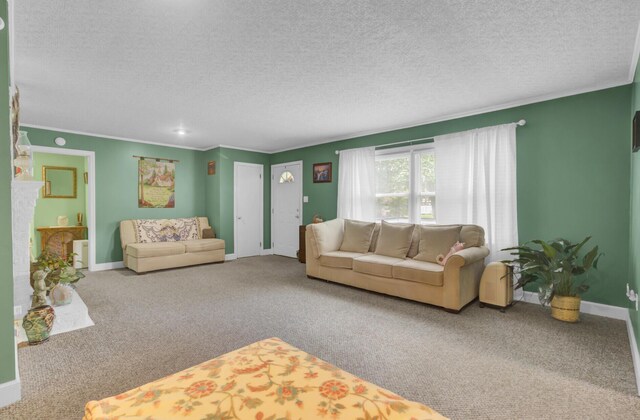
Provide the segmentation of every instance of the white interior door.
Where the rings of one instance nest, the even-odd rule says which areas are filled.
[[[272,165],[272,248],[273,254],[291,257],[296,257],[299,243],[299,226],[303,222],[302,213],[302,162],[291,162],[291,163]]]
[[[234,243],[235,253],[238,258],[259,255],[261,254],[263,233],[263,165],[234,162]]]

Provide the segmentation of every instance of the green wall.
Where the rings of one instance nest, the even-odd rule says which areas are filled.
[[[41,249],[40,243],[41,239],[40,234],[36,229],[40,227],[54,226],[57,225],[57,216],[68,216],[70,226],[77,225],[77,213],[82,213],[85,218],[83,223],[86,227],[86,202],[87,196],[86,192],[87,186],[84,182],[84,176],[86,161],[86,157],[45,153],[36,153],[33,154],[34,172],[34,179],[42,181],[42,166],[74,167],[76,170],[77,177],[76,182],[77,193],[76,198],[43,198],[42,192],[40,192],[36,205],[34,213],[34,220],[31,234],[33,239],[32,248],[32,255],[36,257],[40,255]]]
[[[640,151],[631,154],[631,194],[630,239],[630,270],[629,275],[630,281],[630,285],[637,293],[640,292]],[[632,86],[631,119],[636,111],[640,111],[640,65],[638,65],[636,71],[634,82]],[[631,302],[627,302],[630,308],[630,317],[633,325],[638,346],[640,351],[640,312],[636,311],[634,306]]]
[[[15,380],[15,343],[13,337],[13,279],[11,200],[11,146],[9,117],[10,113],[9,103],[10,99],[9,88],[9,57],[8,38],[9,26],[0,31],[0,171],[0,384]],[[0,16],[4,22],[8,22],[8,12],[6,0],[0,0]]]
[[[214,149],[204,152],[204,167],[210,159],[216,161],[216,175],[207,176],[206,187],[206,209],[207,215],[215,228],[217,236],[225,240],[226,254],[234,253],[234,198],[233,194],[234,178],[234,162],[243,162],[263,165],[263,201],[264,213],[263,248],[270,249],[270,224],[271,218],[270,208],[271,204],[270,191],[270,154],[219,147]]]
[[[273,154],[271,164],[303,160],[304,174],[304,195],[309,196],[309,203],[304,204],[304,222],[309,223],[316,212],[326,220],[336,217],[338,167],[335,150],[383,144],[427,137],[516,121],[524,117],[528,125],[517,130],[517,156],[519,237],[521,242],[538,238],[549,239],[562,236],[577,241],[591,234],[593,244],[598,244],[606,255],[601,261],[600,270],[592,275],[603,280],[595,283],[583,299],[606,304],[626,306],[625,289],[628,271],[630,165],[628,157],[630,128],[628,119],[631,90],[630,85],[437,123],[361,137]],[[312,163],[332,161],[334,181],[329,184],[312,184],[311,179]]]
[[[58,132],[28,127],[22,127],[27,133],[32,144],[57,148],[53,140],[60,135],[67,140],[66,146],[62,148],[95,151],[96,191],[96,263],[122,261],[122,250],[120,245],[119,222],[124,219],[141,218],[169,218],[201,216],[205,214],[204,188],[205,184],[206,168],[202,166],[202,151],[191,150],[116,140],[85,135]],[[137,197],[137,160],[133,155],[175,159],[181,161],[176,164],[176,206],[172,209],[138,208]]]

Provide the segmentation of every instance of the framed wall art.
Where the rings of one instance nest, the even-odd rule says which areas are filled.
[[[332,182],[332,162],[326,162],[324,163],[317,163],[313,164],[313,183],[328,183]]]

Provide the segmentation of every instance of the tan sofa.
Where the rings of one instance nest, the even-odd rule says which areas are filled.
[[[409,250],[406,258],[396,258],[375,254],[379,235],[380,225],[376,225],[368,253],[357,253],[340,251],[344,233],[344,220],[337,219],[323,223],[308,225],[306,229],[306,272],[308,277],[336,282],[364,289],[443,307],[447,311],[456,313],[479,296],[479,282],[485,265],[484,260],[489,254],[488,248],[484,246],[484,231],[481,227],[473,225],[460,225],[459,242],[479,244],[459,251],[447,260],[444,266],[437,264],[413,259],[418,253],[420,238],[419,229],[414,229]]]
[[[136,232],[136,225],[134,220],[123,220],[120,224],[120,232],[124,266],[138,273],[171,268],[225,261],[225,244],[224,240],[214,238],[203,238],[203,232],[215,235],[206,217],[198,217],[199,232],[195,235],[198,239],[141,243]],[[168,219],[164,222],[183,219]]]

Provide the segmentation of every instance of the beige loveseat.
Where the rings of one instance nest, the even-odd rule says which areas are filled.
[[[120,222],[120,232],[124,266],[138,273],[164,269],[216,262],[223,262],[225,258],[225,240],[217,239],[206,217],[179,219],[146,219],[124,220]]]
[[[434,262],[428,262],[415,259],[421,253],[420,246],[428,242],[421,242],[422,225],[414,225],[405,258],[375,254],[381,247],[380,223],[375,225],[368,250],[364,252],[340,251],[345,234],[345,221],[340,218],[327,222],[308,225],[306,229],[306,272],[308,277],[332,281],[368,290],[440,306],[451,312],[459,312],[464,306],[479,296],[479,282],[485,265],[484,260],[489,254],[488,248],[484,246],[484,229],[475,225],[430,225],[437,228],[459,227],[456,240],[465,244],[466,248],[457,252],[447,260],[444,266]],[[439,244],[446,254],[452,244]],[[394,246],[387,243],[384,247]]]

